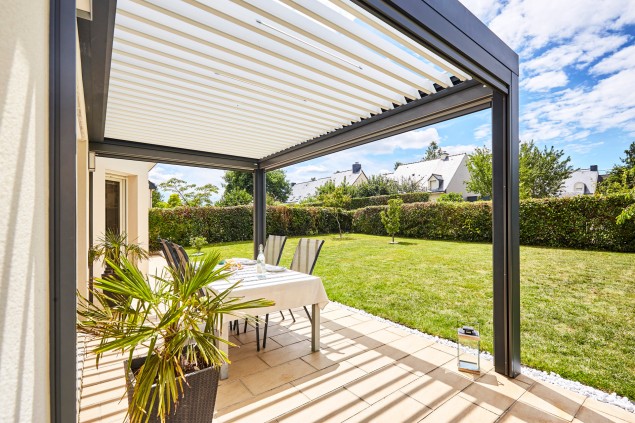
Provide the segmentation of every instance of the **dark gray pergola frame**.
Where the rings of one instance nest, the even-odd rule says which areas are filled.
[[[475,81],[468,81],[259,160],[156,145],[104,138],[106,110],[116,0],[93,2],[93,21],[78,21],[90,149],[101,156],[204,167],[250,171],[254,174],[254,248],[266,240],[266,195],[265,172],[492,107],[493,197],[493,261],[494,349],[495,371],[513,378],[520,373],[519,210],[518,183],[518,56],[456,0],[351,0],[360,6],[453,63],[473,77]],[[73,421],[76,415],[75,380],[76,314],[75,301],[76,273],[76,180],[75,27],[76,13],[74,0],[50,0],[50,123],[49,142],[50,240],[50,356],[51,420],[57,422]]]

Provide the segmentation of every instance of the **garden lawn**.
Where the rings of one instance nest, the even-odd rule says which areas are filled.
[[[526,247],[521,247],[521,363],[534,368],[555,372],[564,377],[635,399],[635,254]],[[316,236],[326,240],[314,272],[322,278],[330,299],[430,334],[454,340],[458,324],[475,320],[481,321],[482,348],[492,353],[492,249],[490,244],[404,239],[398,245],[390,245],[388,237],[351,234],[348,239],[339,240],[333,235]],[[219,248],[223,257],[251,257],[254,251],[251,242],[215,244],[204,249]],[[281,262],[282,266],[289,266],[299,238],[292,238],[287,241]]]

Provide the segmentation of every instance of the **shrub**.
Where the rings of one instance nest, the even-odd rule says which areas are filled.
[[[369,197],[363,197],[351,198],[351,202],[347,209],[354,210],[370,206],[387,205],[389,200],[399,198],[405,203],[427,202],[429,199],[429,193],[425,192],[413,192],[411,193],[385,195]],[[312,201],[314,202],[301,203],[296,206],[309,207],[319,207],[323,205],[323,203],[319,201]]]

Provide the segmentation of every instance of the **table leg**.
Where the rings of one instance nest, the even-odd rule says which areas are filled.
[[[321,310],[318,304],[313,304],[312,307],[312,351],[316,352],[320,350],[320,320],[321,322],[320,314]]]
[[[225,320],[221,326],[221,330],[220,337],[225,340],[228,340],[229,334],[229,324],[230,324],[229,320]],[[223,380],[228,378],[229,366],[227,363],[221,366],[220,373],[220,379]],[[229,348],[227,344],[223,342],[219,342],[219,349],[228,355],[228,350]]]

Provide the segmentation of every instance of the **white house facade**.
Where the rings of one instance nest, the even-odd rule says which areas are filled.
[[[300,183],[292,183],[292,192],[287,202],[290,203],[297,203],[312,197],[316,194],[318,188],[331,181],[337,186],[343,183],[355,186],[367,181],[369,180],[361,168],[361,164],[356,162],[352,166],[350,170],[336,172],[330,176]]]

